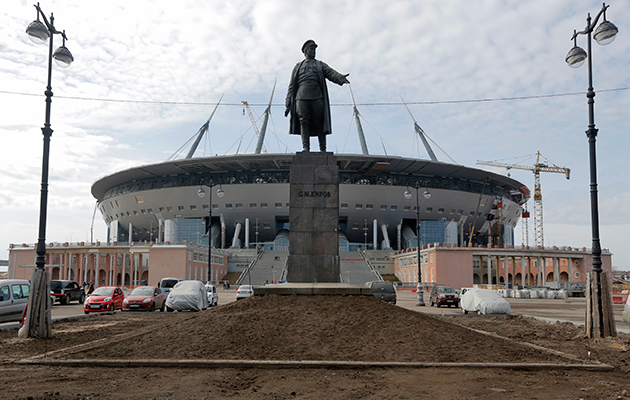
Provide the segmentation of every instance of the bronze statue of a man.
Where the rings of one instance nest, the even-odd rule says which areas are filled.
[[[339,85],[350,83],[347,79],[348,74],[343,75],[333,69],[323,62],[315,59],[317,43],[309,39],[303,44],[302,49],[305,59],[297,64],[293,69],[286,99],[285,117],[291,112],[289,134],[301,134],[303,149],[306,153],[310,151],[310,136],[317,136],[319,140],[320,152],[326,152],[326,135],[331,134],[330,103],[325,78]]]

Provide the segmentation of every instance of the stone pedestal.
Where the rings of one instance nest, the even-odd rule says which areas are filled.
[[[339,170],[333,153],[309,153],[301,152],[294,155],[290,172],[290,225],[289,242],[290,240],[287,278],[287,282],[340,282],[338,242],[339,199]]]

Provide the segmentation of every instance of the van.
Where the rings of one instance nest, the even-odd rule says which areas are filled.
[[[30,292],[30,284],[28,280],[14,279],[9,279],[7,280],[0,280],[0,322],[6,322],[21,321],[24,310],[28,303]]]
[[[183,280],[171,277],[166,277],[168,278],[163,278],[158,285],[158,286],[164,294],[165,296],[165,300],[167,299],[171,289],[179,282]]]

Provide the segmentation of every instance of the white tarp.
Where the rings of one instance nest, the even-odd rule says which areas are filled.
[[[175,310],[190,310],[199,311],[208,308],[208,302],[205,285],[201,281],[188,280],[179,282],[172,288],[168,297],[166,300],[166,306]]]
[[[481,314],[511,314],[511,308],[509,303],[496,291],[492,290],[475,288],[466,292],[461,296],[460,303],[461,309],[465,312],[473,312],[477,311]]]

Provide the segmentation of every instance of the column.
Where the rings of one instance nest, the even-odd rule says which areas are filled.
[[[373,222],[373,250],[377,250],[378,248],[377,240],[378,236],[378,224],[377,219],[374,219]],[[418,246],[420,246],[420,237],[418,233]]]
[[[560,278],[559,261],[557,257],[553,257],[552,259],[553,267],[553,273],[554,281],[556,284],[556,288],[560,288],[559,281],[560,283]]]
[[[122,253],[121,268],[122,266],[121,279],[122,287],[124,290],[125,286],[125,282],[126,266],[126,253]]]
[[[537,259],[538,263],[538,267],[537,269],[539,277],[537,280],[537,284],[541,286],[545,286],[546,276],[546,268],[544,263],[543,262],[543,258],[540,257],[542,256],[538,256]]]
[[[567,262],[568,260],[568,280],[569,284],[572,283],[573,277],[573,261],[571,257],[568,257]]]
[[[72,260],[72,252],[71,252],[69,253],[68,254],[68,262],[67,275],[67,279],[70,280],[71,278]]]
[[[95,288],[99,286],[99,281],[98,283],[99,275],[99,258],[100,254],[98,253],[96,253],[95,258],[95,263],[93,276],[93,280],[95,283]]]
[[[500,282],[501,284],[501,270],[499,266],[500,258],[499,256],[495,256],[496,264],[496,268],[494,271],[497,277],[497,286]]]
[[[489,253],[488,256],[488,285],[492,285],[492,257]]]
[[[509,257],[505,257],[504,260],[504,265],[505,283],[505,287],[506,289],[509,288],[510,284],[509,275]]]
[[[108,283],[109,281],[108,286],[113,286],[113,260],[112,253],[108,253],[107,257],[109,258],[109,264]]]
[[[134,287],[138,286],[139,285],[138,278],[138,273],[139,263],[141,266],[141,258],[140,254],[134,254]]]
[[[531,277],[531,258],[529,257],[527,257],[527,285],[528,287],[532,286]]]

